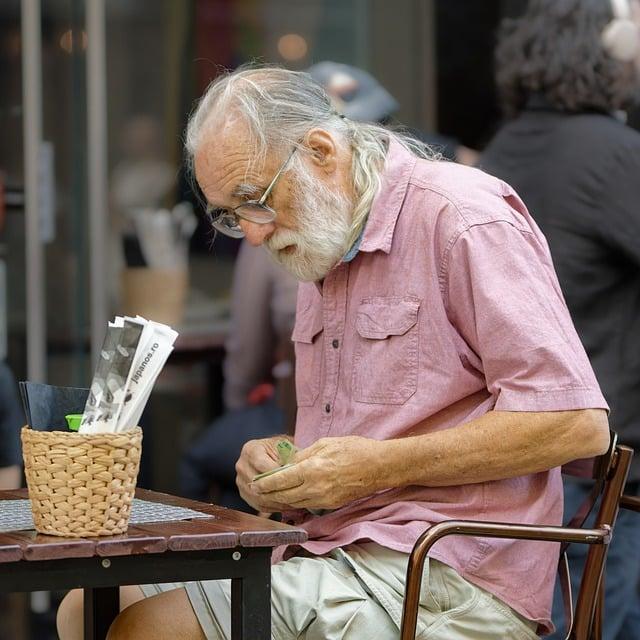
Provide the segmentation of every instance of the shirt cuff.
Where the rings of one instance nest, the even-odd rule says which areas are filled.
[[[525,390],[501,389],[497,398],[494,410],[501,411],[523,411],[528,412],[561,411],[592,409],[603,409],[609,412],[609,407],[600,390],[594,388],[575,387],[562,389],[544,390]]]

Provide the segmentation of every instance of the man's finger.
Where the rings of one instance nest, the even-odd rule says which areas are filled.
[[[308,447],[300,450],[296,451],[293,458],[293,462],[296,463],[301,462],[317,454],[319,447],[316,442]]]
[[[278,465],[278,461],[270,456],[266,451],[262,450],[249,457],[246,461],[250,471],[257,473],[271,469]]]
[[[239,487],[239,491],[242,499],[259,512],[264,512],[268,513],[281,512],[290,508],[290,505],[277,502],[270,498],[266,500],[261,496],[256,494],[246,487]]]
[[[290,508],[300,508],[304,503],[308,504],[313,502],[313,497],[309,495],[309,488],[303,484],[299,486],[291,489],[269,493],[268,496],[269,499],[280,504],[286,504]]]
[[[289,467],[258,480],[252,482],[252,490],[259,494],[269,494],[276,491],[282,491],[295,488],[300,486],[305,482],[299,465],[294,464]]]

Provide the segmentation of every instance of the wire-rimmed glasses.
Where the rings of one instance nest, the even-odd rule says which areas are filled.
[[[275,220],[277,214],[275,210],[265,203],[280,177],[289,164],[297,148],[295,146],[259,199],[246,201],[236,207],[222,208],[214,208],[210,205],[207,206],[206,214],[212,227],[217,231],[230,237],[240,239],[245,235],[239,223],[241,219],[257,224],[267,224]]]

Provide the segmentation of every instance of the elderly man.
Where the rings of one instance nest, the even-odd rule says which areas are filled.
[[[273,68],[246,68],[215,80],[201,101],[188,127],[187,147],[216,229],[263,247],[301,281],[293,340],[296,344],[298,413],[295,442],[300,450],[294,465],[255,482],[254,476],[276,466],[275,439],[247,443],[237,464],[237,482],[243,498],[261,512],[283,512],[283,519],[306,527],[310,540],[303,548],[280,550],[272,569],[273,637],[279,639],[389,639],[398,636],[407,557],[418,535],[433,523],[454,517],[559,525],[562,514],[560,464],[604,452],[608,445],[607,407],[565,307],[544,238],[511,187],[481,172],[433,158],[417,143],[376,125],[352,122],[335,112],[325,93],[304,74]],[[557,556],[556,544],[451,537],[437,544],[425,572],[417,637],[436,639],[529,639],[550,628],[549,613]],[[228,638],[230,585],[215,582],[133,587],[123,591],[123,609],[108,638]],[[58,612],[62,640],[79,636],[78,597],[72,594]]]

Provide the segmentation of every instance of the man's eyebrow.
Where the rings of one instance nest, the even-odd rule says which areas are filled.
[[[260,196],[267,187],[262,187],[248,183],[239,183],[233,190],[230,197],[236,198],[251,197],[255,198]],[[205,198],[209,209],[212,210],[219,210],[228,208],[227,206],[219,205],[211,203],[208,199]]]
[[[232,197],[239,197],[254,196],[259,195],[265,190],[260,187],[249,183],[239,183],[234,189],[232,193]]]

